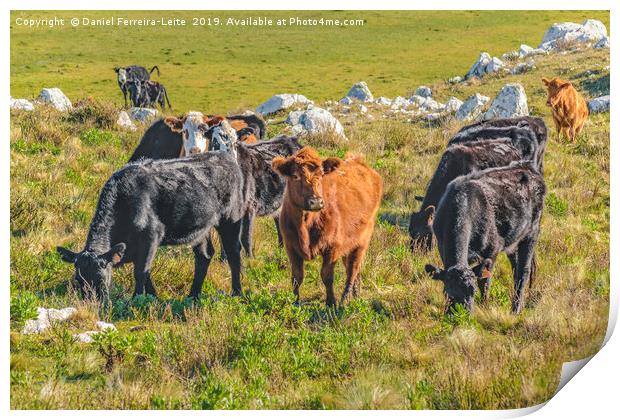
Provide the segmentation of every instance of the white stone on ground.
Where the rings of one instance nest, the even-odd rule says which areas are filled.
[[[479,57],[477,61],[472,65],[470,69],[467,73],[465,77],[466,79],[472,77],[481,77],[486,74],[500,72],[504,67],[504,63],[500,59],[496,57],[491,57],[487,52],[482,52]]]
[[[54,308],[47,309],[42,307],[38,307],[37,310],[38,315],[36,319],[27,320],[22,330],[22,334],[31,334],[40,333],[46,330],[54,323],[60,323],[65,321],[72,317],[76,311],[76,308],[68,307],[61,309],[52,309]]]
[[[386,97],[382,96],[379,97],[375,99],[375,103],[376,103],[383,106],[389,106],[392,104],[392,100]]]
[[[126,111],[121,111],[116,122],[119,127],[132,131],[136,131],[138,129],[132,121],[129,115]]]
[[[132,120],[143,123],[150,121],[154,119],[159,115],[159,111],[155,109],[151,108],[144,108],[134,107],[129,110],[129,114]]]
[[[593,113],[609,112],[610,108],[610,96],[606,95],[593,99],[588,102],[588,107],[590,112]]]
[[[71,102],[63,92],[58,88],[43,88],[35,102],[47,104],[62,112],[67,111],[72,109],[72,105]]]
[[[22,110],[27,111],[34,111],[34,105],[29,101],[25,99],[16,99],[11,97],[10,100],[10,109]]]
[[[291,126],[292,131],[295,135],[307,133],[318,134],[328,131],[332,131],[338,135],[344,137],[344,129],[340,122],[330,113],[326,110],[312,105],[305,111],[292,111],[285,122]]]
[[[557,49],[563,45],[569,45],[573,43],[584,44],[595,44],[608,34],[605,25],[600,21],[592,19],[588,19],[581,24],[570,22],[556,23],[549,28],[544,35],[539,47],[547,51]]]
[[[267,115],[271,114],[290,108],[297,104],[307,105],[314,103],[303,95],[299,94],[280,94],[272,96],[270,99],[260,105],[256,108],[256,112],[263,115]]]
[[[482,112],[486,103],[491,99],[487,97],[476,93],[468,98],[461,106],[456,113],[455,116],[459,121],[471,121],[477,118]]]
[[[455,97],[450,97],[446,103],[445,106],[445,112],[452,113],[456,112],[462,105],[463,101]]]
[[[360,81],[352,86],[346,96],[352,99],[356,99],[363,102],[371,102],[375,100],[370,90],[367,85],[365,81]]]
[[[493,101],[489,109],[484,115],[483,119],[487,120],[499,118],[509,118],[529,115],[529,112],[526,93],[522,85],[517,83],[504,85]]]
[[[415,94],[425,98],[430,98],[432,95],[432,91],[429,87],[425,86],[421,86],[416,89]]]
[[[595,44],[594,49],[610,48],[610,41],[608,36],[606,36],[602,38]]]

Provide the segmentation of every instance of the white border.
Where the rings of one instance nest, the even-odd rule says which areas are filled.
[[[416,4],[409,1],[384,0],[377,2],[354,0],[317,0],[303,4],[280,0],[263,1],[259,3],[243,0],[231,4],[204,2],[193,0],[162,1],[112,0],[99,3],[78,1],[9,0],[2,5],[5,26],[1,29],[5,60],[2,65],[2,84],[0,96],[8,102],[10,87],[10,67],[8,58],[10,47],[9,32],[10,9],[23,10],[49,9],[64,10],[115,10],[132,9],[155,10],[234,10],[335,10],[379,10],[383,9],[446,10],[456,9],[501,10],[611,10],[610,34],[617,29],[617,2],[594,0],[585,1],[551,0],[522,0],[517,3],[505,2],[492,3],[479,0],[460,2],[445,0],[438,0]],[[617,284],[612,280],[610,290],[610,318],[605,347],[595,355],[586,368],[573,379],[554,397],[545,405],[520,410],[490,411],[382,411],[380,415],[388,417],[445,418],[471,419],[516,417],[535,411],[531,418],[609,418],[617,415],[616,404],[620,374],[620,339],[612,333],[617,319],[619,294]],[[9,274],[9,243],[10,239],[9,214],[9,193],[1,195],[0,223],[4,246],[0,247],[0,278],[2,282],[0,293],[2,297],[1,350],[3,362],[1,368],[1,409],[13,417],[27,418],[44,416],[48,418],[76,418],[83,414],[75,411],[49,411],[42,413],[31,411],[10,411],[9,386]],[[233,417],[245,418],[281,418],[292,416],[302,419],[309,419],[319,413],[304,411],[282,411],[200,412],[181,412],[175,415],[208,417],[216,419]],[[619,236],[617,217],[618,173],[612,163],[610,177],[611,187],[611,278],[615,279],[619,269],[617,244]],[[9,117],[9,112],[5,109],[0,118],[4,141],[1,151],[1,181],[4,192],[10,189]],[[331,418],[354,415],[358,418],[371,418],[378,414],[370,411],[327,411],[319,415]],[[96,418],[110,417],[127,417],[144,414],[136,411],[94,411],[87,414]],[[616,139],[618,113],[612,106],[611,115],[611,139]],[[618,147],[611,141],[611,162],[616,162]],[[172,414],[168,412],[152,412],[147,415],[166,419]],[[612,42],[611,66],[616,68],[616,59]],[[615,85],[616,73],[611,72],[611,86]]]

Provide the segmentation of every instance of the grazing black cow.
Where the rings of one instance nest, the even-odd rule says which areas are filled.
[[[488,295],[492,268],[499,253],[505,250],[512,265],[515,288],[512,309],[514,313],[520,312],[524,304],[524,290],[527,282],[532,280],[534,248],[538,240],[546,190],[543,178],[531,161],[521,161],[502,168],[493,168],[459,177],[450,183],[436,210],[433,227],[444,268],[443,270],[429,264],[425,269],[434,279],[442,281],[450,304],[448,308],[461,303],[467,310],[472,311],[475,292],[474,280],[477,280],[484,301]]]
[[[195,271],[190,296],[198,297],[214,251],[208,235],[213,227],[218,230],[227,254],[232,276],[232,294],[241,294],[239,233],[242,217],[249,212],[264,213],[277,211],[281,205],[284,182],[272,169],[270,163],[274,154],[290,155],[301,147],[295,138],[280,137],[268,142],[271,146],[269,153],[239,144],[237,160],[231,153],[213,152],[172,160],[143,160],[127,165],[112,175],[101,191],[96,211],[91,224],[84,249],[77,253],[61,247],[57,248],[63,260],[75,264],[75,280],[83,292],[95,294],[100,299],[106,298],[111,284],[113,266],[130,262],[134,264],[135,294],[156,294],[150,275],[150,267],[158,247],[162,245],[192,244],[195,257]]]
[[[511,140],[505,138],[451,145],[443,154],[437,168],[427,187],[425,195],[421,197],[422,203],[419,211],[411,214],[409,228],[412,250],[418,247],[428,251],[432,248],[432,226],[435,210],[449,183],[459,176],[468,174],[475,171],[504,166],[516,161],[533,159],[534,151],[530,149],[520,150],[514,147]]]
[[[156,107],[158,104],[164,111],[167,103],[169,109],[172,109],[167,93],[166,88],[161,83],[152,81],[128,80],[126,84],[129,93],[132,106],[137,107]]]
[[[455,134],[448,144],[452,144],[469,141],[474,141],[502,137],[508,137],[522,143],[528,141],[535,145],[536,149],[536,161],[542,174],[543,172],[543,159],[547,141],[548,131],[543,119],[536,117],[524,116],[521,117],[498,119],[483,121],[462,127],[457,134]],[[528,130],[534,135],[532,136],[522,129]]]
[[[125,108],[127,107],[127,97],[128,91],[127,82],[131,80],[138,80],[143,81],[150,80],[150,76],[155,69],[159,77],[160,73],[158,66],[153,66],[149,72],[145,67],[134,65],[124,67],[115,67],[114,70],[117,75],[117,82],[124,96]]]
[[[156,121],[145,133],[129,161],[130,162],[145,158],[158,159],[166,159],[179,157],[189,151],[193,153],[201,153],[208,150],[221,150],[220,144],[213,141],[212,132],[224,118],[219,116],[205,116],[199,112],[190,112],[180,118],[170,117]],[[262,134],[256,136],[262,139],[266,132],[266,123],[260,116],[249,114],[240,114],[225,117],[237,131],[238,140],[244,139],[244,133],[249,128]],[[252,256],[252,239],[253,215],[248,214],[242,225],[241,238],[242,245],[247,255]],[[280,246],[282,246],[282,240],[279,228],[277,212],[273,214]],[[269,154],[270,146],[269,142],[261,142],[255,146]],[[265,216],[269,214],[258,213],[257,216]],[[222,259],[226,259],[225,252],[222,252]]]

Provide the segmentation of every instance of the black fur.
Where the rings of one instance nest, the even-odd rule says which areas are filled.
[[[497,256],[502,251],[507,253],[513,268],[515,291],[512,308],[515,313],[520,312],[524,304],[524,290],[533,269],[534,249],[538,239],[546,189],[543,177],[531,162],[518,162],[505,167],[489,169],[456,178],[450,183],[437,208],[433,227],[444,268],[443,271],[428,264],[427,270],[436,279],[443,281],[445,291],[452,305],[459,303],[471,311],[474,297],[473,280],[477,278],[483,299],[487,296],[491,277],[482,278],[483,269],[491,270]],[[470,268],[470,264],[475,264],[474,269]]]
[[[125,83],[129,93],[132,106],[137,107],[156,107],[158,104],[164,111],[167,103],[169,109],[172,109],[167,93],[166,89],[160,82],[133,80],[131,80]]]
[[[112,266],[125,263],[134,263],[135,294],[156,294],[150,276],[150,267],[158,247],[162,245],[192,244],[195,256],[195,271],[190,296],[198,297],[214,250],[208,237],[212,228],[216,228],[222,239],[232,274],[232,294],[241,294],[240,273],[241,269],[239,235],[242,218],[247,214],[270,214],[276,212],[281,204],[284,182],[271,168],[272,153],[290,155],[301,147],[295,139],[283,137],[270,141],[270,153],[243,145],[238,145],[236,161],[231,153],[211,152],[173,160],[141,160],[127,165],[112,175],[102,189],[84,248],[79,254],[60,247],[58,251],[64,260],[75,264],[75,278],[83,292],[95,291],[97,298],[104,299],[110,287]]]
[[[127,106],[127,94],[129,93],[128,88],[127,82],[131,80],[135,80],[144,81],[150,80],[150,76],[155,69],[159,77],[160,73],[158,66],[153,66],[149,72],[145,67],[134,65],[124,67],[115,67],[114,69],[117,75],[117,82],[124,96],[124,103],[125,109]],[[126,80],[121,81],[119,76],[121,71],[125,73]]]

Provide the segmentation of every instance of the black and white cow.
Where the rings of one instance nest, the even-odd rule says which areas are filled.
[[[130,100],[133,107],[156,107],[158,104],[164,111],[167,103],[169,109],[172,109],[167,93],[166,88],[161,83],[148,80],[147,81],[135,80],[129,80],[125,84],[130,96]]]
[[[124,103],[125,109],[127,106],[127,94],[129,93],[128,88],[127,82],[131,80],[138,80],[143,81],[150,80],[150,76],[155,69],[159,77],[160,73],[158,66],[153,66],[149,72],[146,68],[136,65],[132,65],[125,67],[115,67],[114,70],[117,75],[117,82],[124,96]]]
[[[471,312],[473,308],[476,279],[484,300],[488,295],[492,268],[499,253],[503,251],[508,255],[513,269],[515,292],[512,305],[513,312],[519,313],[524,305],[524,293],[526,284],[532,280],[534,250],[538,240],[546,190],[544,181],[536,166],[531,161],[514,163],[505,167],[489,169],[456,178],[448,186],[436,209],[433,227],[444,268],[440,269],[429,264],[425,269],[434,279],[442,281],[451,307],[459,303]]]
[[[212,152],[171,160],[142,160],[128,164],[111,176],[101,191],[98,203],[83,250],[77,253],[61,247],[57,248],[63,260],[75,264],[74,278],[80,290],[87,294],[93,293],[100,299],[106,299],[112,280],[112,267],[124,263],[134,263],[135,294],[156,294],[149,271],[158,246],[189,244],[194,248],[195,270],[190,296],[198,297],[213,254],[213,247],[210,242],[210,232],[214,227],[219,233],[226,251],[232,275],[232,292],[235,296],[241,293],[240,273],[241,269],[239,235],[242,217],[250,212],[268,213],[277,211],[281,205],[285,182],[272,170],[270,162],[274,155],[290,155],[301,148],[296,139],[283,136],[267,142],[269,148],[263,150],[240,144],[237,148],[237,159],[230,153]]]

